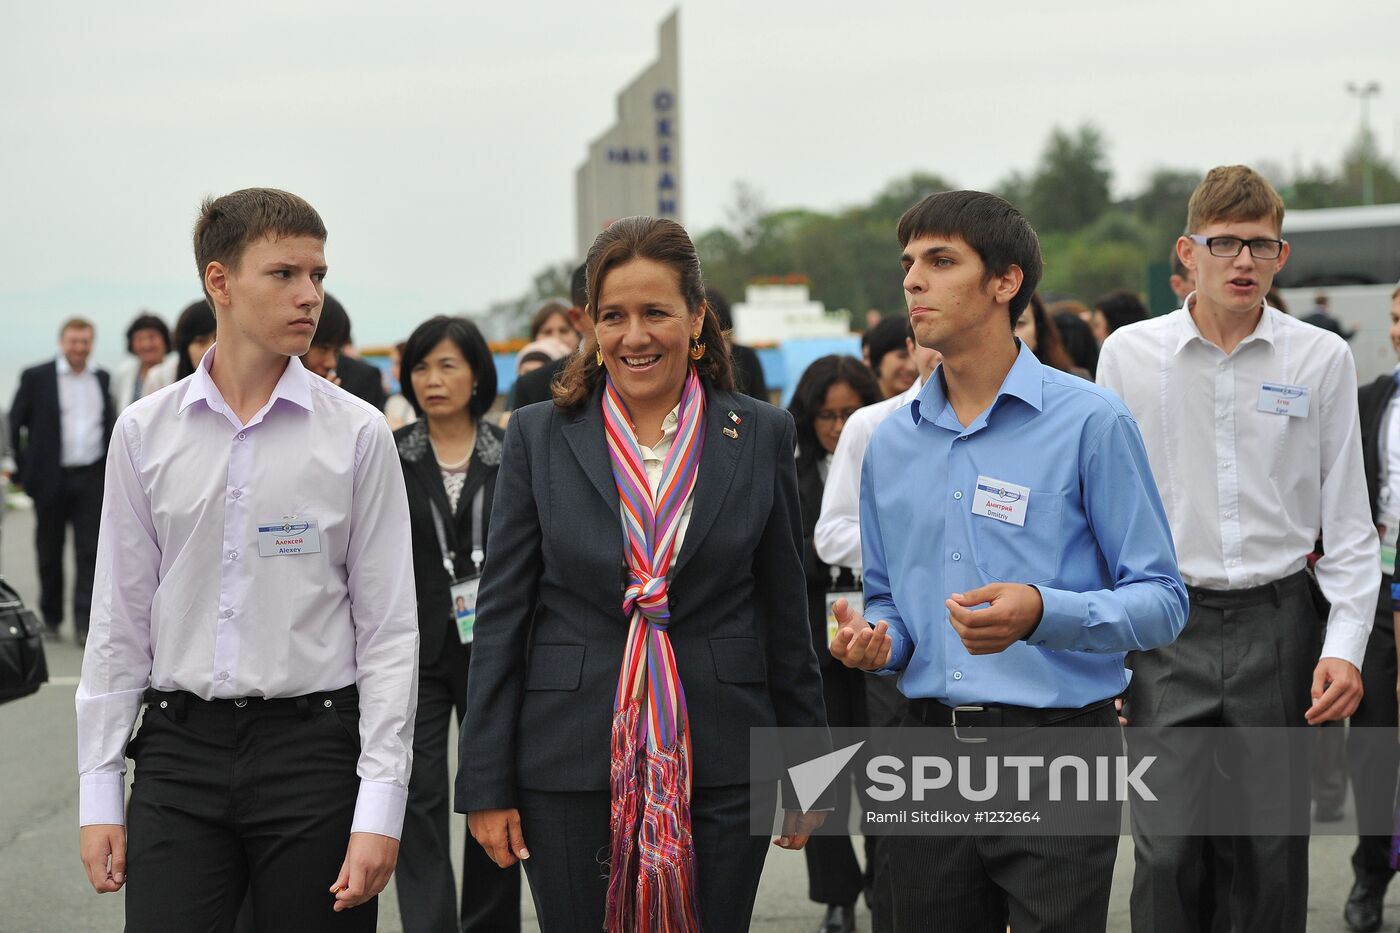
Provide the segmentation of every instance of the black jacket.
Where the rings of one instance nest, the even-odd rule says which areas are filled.
[[[824,488],[817,459],[799,458],[797,462],[797,477],[802,519],[804,572],[806,580],[809,619],[814,648],[822,666],[840,664],[830,654],[827,643],[826,618],[826,597],[828,590],[832,589],[831,567],[817,556],[814,544],[814,530],[819,518]],[[839,568],[834,588],[851,591],[859,589],[859,582],[850,568]]]
[[[11,441],[17,468],[16,480],[30,497],[40,503],[56,501],[63,493],[61,412],[56,361],[51,360],[24,370],[10,412]],[[109,443],[116,413],[110,396],[110,376],[105,370],[94,368],[103,396],[103,455]]]
[[[433,521],[431,507],[435,502],[444,520],[444,530],[449,548],[455,553],[458,578],[472,574],[472,501],[478,489],[483,489],[482,542],[489,540],[491,511],[502,450],[503,431],[493,424],[479,421],[474,449],[456,511],[451,508],[431,445],[425,420],[400,427],[394,434],[404,474],[411,526],[411,539],[420,632],[419,667],[429,667],[437,661],[446,643],[456,644],[458,637],[451,604],[450,585]]]
[[[494,524],[479,600],[455,803],[458,812],[517,806],[518,787],[550,791],[598,790],[609,787],[611,715],[629,621],[621,610],[625,573],[619,499],[606,442],[599,393],[575,414],[545,402],[518,410],[509,423],[493,514]],[[747,784],[749,775],[750,726],[805,726],[825,730],[822,688],[807,621],[794,457],[795,429],[788,413],[733,393],[708,388],[705,435],[689,526],[670,573],[670,637],[687,699],[696,786]]]
[[[1379,518],[1379,498],[1382,473],[1381,450],[1384,440],[1381,434],[1386,412],[1397,388],[1394,374],[1386,374],[1359,389],[1358,397],[1364,470],[1366,477],[1368,494],[1374,521]]]
[[[372,405],[382,412],[387,401],[387,395],[385,390],[381,371],[374,365],[340,353],[337,359],[336,374],[340,381],[341,388]]]

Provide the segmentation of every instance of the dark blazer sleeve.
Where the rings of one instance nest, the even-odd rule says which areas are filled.
[[[30,428],[33,411],[33,385],[32,370],[25,370],[21,375],[20,381],[9,412],[10,445],[16,465],[16,480],[23,486],[27,478],[27,444],[22,443],[22,435]]]
[[[787,768],[831,751],[820,671],[814,649],[806,579],[801,556],[803,544],[802,524],[795,463],[795,426],[790,414],[782,410],[783,428],[773,467],[775,473],[772,505],[752,564],[757,618],[764,620],[770,698],[778,727],[805,727],[801,733],[784,733],[782,795],[785,806],[791,809],[798,805],[785,774]],[[834,795],[830,788],[815,805],[823,809],[834,806]]]
[[[527,649],[542,569],[542,531],[532,483],[532,450],[526,439],[526,426],[548,411],[513,417],[507,429],[491,514],[492,524],[477,606],[477,620],[468,680],[467,717],[460,734],[455,806],[458,812],[517,807],[517,763],[518,721],[524,695]]]
[[[1384,418],[1384,413],[1397,388],[1394,376],[1387,374],[1360,388],[1358,392],[1363,461],[1373,521],[1379,517],[1379,499],[1381,475],[1380,451],[1381,445],[1380,431]]]

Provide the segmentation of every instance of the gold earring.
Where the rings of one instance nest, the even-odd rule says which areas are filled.
[[[604,361],[602,352],[600,347],[595,350],[595,359],[598,366],[601,367],[604,365]]]
[[[698,334],[692,338],[692,344],[689,352],[692,359],[696,361],[700,360],[704,355],[707,348],[706,344],[698,341]]]

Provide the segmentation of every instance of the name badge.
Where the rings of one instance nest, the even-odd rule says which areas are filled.
[[[1261,412],[1285,415],[1291,417],[1304,418],[1308,415],[1310,400],[1310,389],[1307,387],[1265,383],[1261,385],[1257,408]]]
[[[260,523],[258,527],[258,549],[261,557],[270,557],[317,553],[322,550],[317,521],[293,516],[280,521]]]
[[[834,612],[834,604],[840,599],[846,599],[853,611],[859,614],[863,614],[863,593],[859,591],[829,591],[826,595],[826,644],[830,647],[840,626]]]
[[[473,640],[477,600],[480,578],[478,576],[453,581],[450,589],[453,608],[452,614],[456,624],[459,637],[462,644],[471,644]]]
[[[971,509],[973,515],[989,518],[1023,527],[1025,522],[1027,506],[1031,490],[1027,487],[984,476],[978,476]]]

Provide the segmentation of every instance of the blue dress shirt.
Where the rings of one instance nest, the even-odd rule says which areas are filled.
[[[1041,364],[1023,344],[990,409],[963,428],[947,398],[940,367],[908,409],[888,418],[873,434],[863,465],[860,497],[866,619],[887,621],[893,645],[886,673],[901,671],[900,688],[910,698],[932,698],[950,705],[993,703],[1041,708],[1082,707],[1123,692],[1129,679],[1122,660],[1126,651],[1152,649],[1172,642],[1185,624],[1188,598],[1178,573],[1173,542],[1137,425],[1120,399],[1106,389]],[[970,656],[947,618],[946,598],[994,582],[1026,583],[1037,587],[1045,604],[1042,620],[1029,637],[996,654]],[[978,476],[1029,488],[1024,527],[973,514]]]

